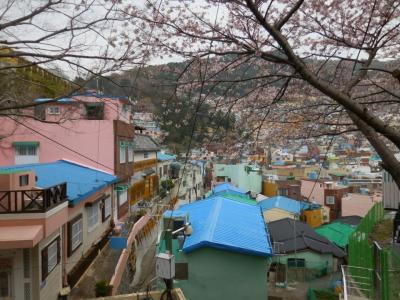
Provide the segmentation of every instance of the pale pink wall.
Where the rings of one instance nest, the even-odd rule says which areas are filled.
[[[342,199],[342,205],[341,209],[342,213],[342,216],[348,216],[355,215],[363,217],[365,216],[375,203],[382,201],[381,195],[366,195],[354,193],[350,193]]]
[[[119,100],[107,98],[101,98],[90,96],[74,96],[71,98],[77,102],[65,103],[53,103],[43,104],[46,110],[46,120],[50,121],[69,120],[86,119],[86,110],[84,102],[100,102],[104,103],[104,120],[120,120],[130,124],[132,118],[130,108],[127,112],[123,112],[123,104],[131,105],[125,100]],[[60,115],[54,115],[48,114],[47,108],[52,106],[58,106],[60,110]]]
[[[14,165],[15,153],[12,143],[15,141],[37,141],[40,143],[39,148],[39,160],[41,163],[46,162],[52,162],[63,158],[68,159],[96,168],[101,169],[107,172],[114,173],[114,145],[113,120],[81,120],[67,121],[61,124],[53,124],[45,123],[30,119],[19,120],[26,126],[19,124],[8,118],[0,118],[0,136],[6,136],[0,140],[0,166]],[[67,147],[83,155],[81,155],[73,152],[65,147]],[[59,143],[54,142],[45,137],[47,137]]]
[[[325,205],[324,196],[324,183],[317,182],[309,180],[301,180],[301,193],[302,197],[309,199],[311,202],[313,201],[319,204],[324,205]]]

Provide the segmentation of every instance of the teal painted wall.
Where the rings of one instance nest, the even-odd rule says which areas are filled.
[[[248,164],[243,163],[241,164],[232,165],[226,164],[215,164],[214,170],[215,176],[225,176],[231,178],[231,182],[235,185],[247,192],[249,190],[256,193],[261,193],[262,189],[262,177],[261,173],[257,172],[251,172],[247,173],[245,170],[245,166]]]
[[[176,286],[182,289],[187,300],[263,300],[267,300],[267,268],[269,264],[269,259],[264,257],[253,256],[206,247],[187,254],[182,254],[178,261],[187,261],[189,270],[189,280],[174,280]]]
[[[273,261],[276,262],[287,265],[287,259],[290,258],[296,258],[305,259],[306,267],[307,268],[311,269],[315,268],[319,268],[323,266],[328,266],[328,270],[331,272],[335,269],[333,264],[337,262],[334,259],[332,254],[321,254],[311,251],[303,251],[301,252],[297,252],[296,256],[294,253],[280,256],[281,257],[275,256],[274,255]]]

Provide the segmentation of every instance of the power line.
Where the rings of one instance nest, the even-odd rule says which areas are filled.
[[[63,144],[51,138],[37,130],[29,127],[23,123],[17,120],[10,116],[6,116],[9,118],[20,125],[21,125],[26,128],[56,144],[90,161],[96,164],[98,164],[108,169],[113,171],[114,170],[113,168],[103,164],[83,154]]]

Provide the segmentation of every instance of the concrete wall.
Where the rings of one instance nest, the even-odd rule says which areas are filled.
[[[328,266],[328,270],[332,271],[336,268],[335,264],[336,260],[334,258],[332,254],[320,254],[316,252],[310,251],[302,251],[295,253],[288,254],[281,256],[274,256],[273,262],[279,262],[283,264],[287,265],[287,260],[290,258],[294,258],[305,259],[305,267],[311,269],[323,266]]]
[[[305,198],[310,199],[308,200],[312,202],[314,201],[317,203],[321,205],[325,205],[324,183],[318,182],[313,181],[315,180],[301,180],[301,195]]]
[[[57,300],[59,292],[62,287],[62,269],[61,262],[56,266],[43,282],[42,281],[41,253],[44,248],[58,236],[60,236],[62,241],[61,230],[59,230],[47,238],[41,241],[38,246],[33,249],[32,254],[32,268],[33,272],[32,281],[33,300]],[[62,246],[60,250],[62,258]]]
[[[203,248],[187,254],[183,254],[182,260],[189,263],[189,280],[177,280],[175,286],[181,288],[186,298],[192,300],[219,300],[223,299],[236,300],[252,299],[263,300],[267,300],[267,269],[268,259],[264,257],[254,256],[220,250],[212,248]]]
[[[383,195],[384,207],[387,209],[397,209],[399,208],[400,200],[400,191],[397,185],[394,181],[390,174],[384,170],[383,175]]]
[[[261,193],[262,189],[262,175],[258,172],[252,172],[246,173],[245,168],[246,164],[241,164],[230,165],[224,164],[215,164],[214,169],[215,177],[222,176],[226,177],[226,181],[228,181],[227,178],[230,178],[232,183],[233,184],[246,191],[251,191],[255,193]]]
[[[98,225],[94,229],[94,230],[89,232],[88,223],[88,208],[84,208],[84,203],[81,203],[78,207],[70,208],[69,221],[75,218],[77,215],[82,214],[83,220],[83,241],[81,245],[73,252],[71,256],[67,258],[66,269],[67,272],[70,272],[80,259],[84,257],[92,246],[98,243],[110,227],[110,223],[112,219],[112,214],[106,221],[102,222],[101,210],[99,207],[99,221]],[[107,195],[111,195],[112,191],[110,187],[103,192]],[[97,205],[102,201],[98,201],[92,204]],[[112,202],[112,206],[116,204]],[[96,196],[99,197],[99,195]],[[69,241],[66,242],[69,243]]]
[[[56,161],[63,158],[76,161],[83,164],[109,172],[114,173],[114,145],[113,120],[79,120],[65,121],[62,125],[45,123],[29,119],[21,120],[25,126],[19,124],[8,118],[0,118],[0,136],[5,136],[0,142],[0,165],[13,165],[15,161],[15,151],[12,143],[16,141],[34,141],[39,142],[39,163]],[[38,132],[52,139],[53,141],[37,133]],[[84,157],[92,158],[91,160]],[[60,146],[65,145],[66,147]]]
[[[374,205],[378,202],[382,202],[382,197],[375,195],[366,195],[355,193],[350,193],[342,198],[341,209],[342,216],[347,216],[356,215],[364,217],[372,207]]]
[[[140,161],[148,159],[153,159],[157,158],[157,152],[155,151],[134,151],[134,162]],[[144,158],[144,153],[146,152],[148,153],[148,157],[146,158]]]

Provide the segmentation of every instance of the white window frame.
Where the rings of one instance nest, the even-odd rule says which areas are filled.
[[[58,115],[62,112],[60,112],[60,107],[58,106],[49,106],[47,110],[48,114],[51,115]]]
[[[50,274],[53,269],[57,266],[58,262],[58,241],[57,239],[55,240],[47,246],[47,273]]]
[[[125,190],[119,191],[118,194],[118,200],[119,206],[121,206],[127,202],[128,200],[128,196],[127,189]]]
[[[81,217],[73,223],[71,225],[71,252],[75,251],[83,242],[83,218]],[[75,243],[74,241],[75,238]]]
[[[133,143],[129,143],[128,146],[128,162],[133,162],[134,160],[134,150]]]
[[[94,231],[99,224],[100,222],[100,216],[99,203],[95,202],[92,206],[87,208],[87,222],[88,232],[90,232]]]
[[[126,146],[124,141],[120,141],[119,144],[119,159],[120,163],[125,163],[126,161]]]
[[[334,205],[335,203],[335,196],[326,196],[326,204],[329,205]]]
[[[108,197],[104,199],[104,219],[106,219],[111,215],[112,211],[112,203],[111,196],[108,196]]]
[[[15,164],[21,164],[38,163],[39,161],[39,146],[37,145],[16,145],[14,146],[15,154]]]

